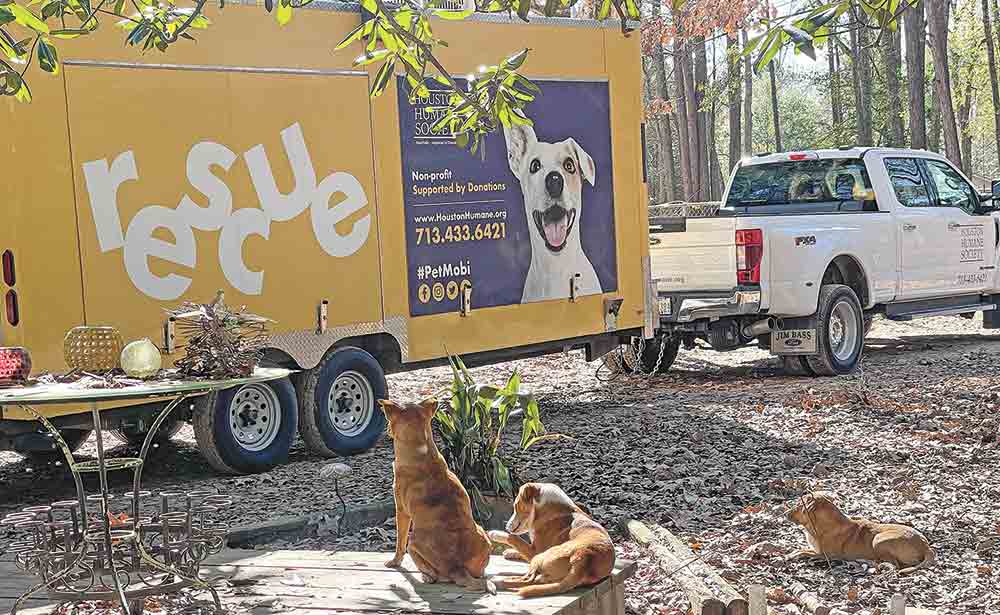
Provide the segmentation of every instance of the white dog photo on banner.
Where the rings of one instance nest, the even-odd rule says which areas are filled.
[[[583,212],[583,182],[595,186],[596,172],[594,160],[572,137],[556,143],[540,142],[531,126],[517,125],[504,128],[510,169],[519,182],[522,191],[531,245],[531,259],[525,282],[521,303],[569,298],[572,279],[578,275],[578,295],[593,295],[602,293],[600,281],[593,265],[584,251],[581,239],[581,225],[585,223]]]

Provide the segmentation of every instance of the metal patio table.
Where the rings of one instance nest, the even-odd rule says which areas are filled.
[[[120,602],[125,615],[141,614],[147,596],[175,593],[190,587],[210,592],[217,610],[222,610],[217,592],[198,576],[201,562],[224,547],[228,526],[210,520],[211,514],[233,503],[227,496],[205,491],[153,494],[139,488],[146,456],[162,423],[185,401],[219,390],[285,378],[290,372],[284,369],[258,368],[251,377],[223,380],[161,380],[115,388],[84,388],[69,384],[42,384],[0,390],[0,406],[18,406],[39,420],[52,436],[65,458],[76,485],[77,499],[30,507],[6,516],[0,523],[20,531],[24,538],[10,545],[18,567],[42,579],[15,602],[10,615],[15,615],[24,601],[44,587],[52,599],[64,602],[99,600]],[[77,461],[53,424],[33,407],[54,404],[80,404],[90,406],[95,433],[101,434],[100,402],[168,399],[172,398],[154,420],[137,457],[106,458],[102,438],[97,438],[97,460]],[[107,472],[128,469],[133,471],[132,491],[116,497],[109,494]],[[88,496],[83,488],[82,474],[98,473],[101,493]],[[131,504],[129,513],[113,514],[112,503],[123,501]],[[150,513],[143,511],[142,501],[158,500],[158,509]]]

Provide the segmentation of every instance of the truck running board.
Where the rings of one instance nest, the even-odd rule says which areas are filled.
[[[887,308],[886,316],[889,320],[898,321],[909,321],[914,319],[939,316],[944,316],[957,315],[974,312],[985,312],[997,309],[996,303],[984,303],[980,302],[957,305],[934,307],[923,306],[923,309],[909,309],[905,311],[896,311],[902,307],[910,308],[919,306],[914,305],[900,306],[896,306],[896,310],[890,309],[894,306]]]

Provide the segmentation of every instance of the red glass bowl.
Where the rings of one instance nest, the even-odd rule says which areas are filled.
[[[26,381],[30,374],[32,365],[30,354],[24,347],[0,347],[0,384],[7,382],[14,383],[20,383]]]

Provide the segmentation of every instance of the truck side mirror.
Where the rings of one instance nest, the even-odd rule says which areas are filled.
[[[991,186],[991,196],[994,201],[1000,200],[1000,180],[993,180]]]

